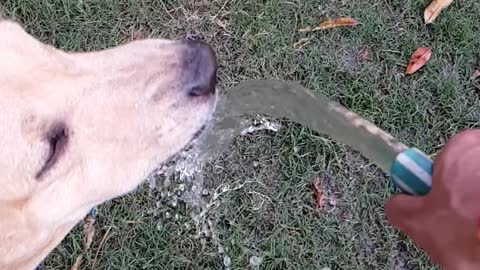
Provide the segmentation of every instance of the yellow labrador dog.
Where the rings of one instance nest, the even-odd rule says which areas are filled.
[[[41,43],[27,33],[17,24],[10,21],[0,21],[0,269],[34,269],[65,236],[87,213],[91,208],[105,201],[133,190],[160,164],[180,150],[196,136],[210,116],[215,106],[216,58],[211,48],[203,43],[183,41],[151,40],[137,41],[108,50],[88,53],[67,53]]]

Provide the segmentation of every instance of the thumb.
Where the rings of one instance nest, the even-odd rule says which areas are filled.
[[[396,195],[389,199],[385,204],[385,212],[388,220],[392,226],[396,228],[405,233],[406,233],[409,227],[408,224],[414,222],[415,217],[421,216],[421,212],[423,208],[424,204],[424,198],[405,195]]]

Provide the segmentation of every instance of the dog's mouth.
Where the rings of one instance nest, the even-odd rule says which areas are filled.
[[[219,90],[217,86],[215,91],[213,105],[209,117],[193,135],[189,142],[182,148],[165,161],[158,166],[160,167],[156,170],[161,170],[162,167],[168,166],[177,161],[181,159],[185,154],[190,153],[194,151],[198,151],[199,145],[203,142],[205,137],[207,133],[213,130],[214,122],[214,116],[219,100]]]
[[[213,108],[212,106],[211,112],[208,118],[202,126],[197,130],[192,137],[192,138],[183,149],[184,150],[190,146],[194,146],[196,143],[200,141],[203,134],[207,132],[208,132],[207,129],[211,130],[213,123],[213,116],[217,108],[217,106],[219,98],[219,93],[218,95],[219,90],[218,87],[216,87],[214,99],[213,104]]]
[[[205,125],[202,125],[198,131],[193,135],[191,140],[187,143],[187,147],[189,145],[195,144],[196,140],[197,142],[198,140],[201,136],[206,130],[206,128],[207,124],[203,124]]]
[[[192,137],[192,138],[184,147],[158,166],[158,168],[154,171],[157,173],[163,171],[163,169],[168,167],[183,159],[191,153],[196,151],[196,147],[201,139],[202,135],[206,133],[207,128],[207,124],[204,124]]]

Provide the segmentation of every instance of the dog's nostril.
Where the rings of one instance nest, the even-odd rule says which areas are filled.
[[[207,96],[215,93],[215,84],[213,84],[213,86],[208,85],[202,86],[196,86],[191,89],[189,93],[189,95],[194,97],[203,96]]]
[[[187,52],[185,56],[187,60],[185,65],[187,79],[189,87],[188,88],[188,94],[193,97],[206,96],[214,94],[217,81],[217,63],[215,54],[212,48],[204,42],[196,41],[185,41],[187,48]]]

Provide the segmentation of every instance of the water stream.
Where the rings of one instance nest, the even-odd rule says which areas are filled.
[[[380,167],[384,172],[389,173],[391,165],[398,154],[407,148],[389,134],[349,110],[321,95],[315,94],[297,83],[271,80],[244,82],[228,91],[227,95],[221,97],[216,111],[203,133],[194,142],[191,146],[177,155],[176,159],[162,166],[150,180],[151,187],[160,190],[160,196],[156,210],[167,208],[163,215],[164,219],[177,218],[176,207],[179,201],[187,204],[191,210],[191,219],[197,230],[197,236],[203,244],[206,238],[211,240],[224,262],[224,269],[230,269],[231,260],[223,245],[216,235],[215,210],[218,206],[224,194],[242,188],[246,183],[224,184],[212,190],[205,189],[203,169],[208,162],[212,161],[223,153],[227,149],[234,138],[245,133],[251,133],[258,129],[269,129],[274,131],[278,129],[278,125],[265,121],[259,126],[250,126],[250,121],[243,116],[250,115],[265,114],[272,117],[285,118],[303,125],[321,134],[328,135],[337,141],[348,145]],[[258,261],[262,258],[251,257],[252,261]]]
[[[244,115],[265,114],[274,117],[285,118],[303,125],[321,134],[328,135],[337,141],[348,145],[359,152],[378,166],[388,174],[397,154],[408,148],[388,133],[340,105],[319,94],[315,94],[297,83],[273,80],[244,82],[229,91],[227,97],[222,99],[214,116],[213,130],[206,135],[200,145],[200,152],[206,159],[216,157],[225,150],[233,139],[240,134],[245,127]]]

